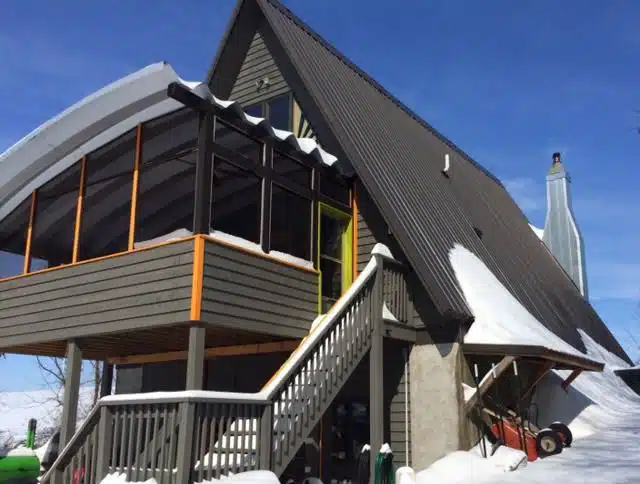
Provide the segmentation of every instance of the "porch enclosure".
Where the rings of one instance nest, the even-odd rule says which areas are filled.
[[[365,356],[369,354],[370,388],[370,434],[372,447],[379,448],[383,439],[383,310],[385,290],[398,272],[397,263],[376,255],[343,297],[331,309],[260,392],[251,394],[196,391],[109,396],[101,399],[41,482],[72,483],[78,472],[95,482],[108,473],[125,472],[130,480],[143,480],[153,477],[161,483],[188,482],[220,477],[224,473],[256,469],[271,469],[279,475],[283,472],[349,377]],[[187,389],[196,387],[204,362],[203,341],[191,337],[187,373]],[[200,328],[191,328],[194,335]]]

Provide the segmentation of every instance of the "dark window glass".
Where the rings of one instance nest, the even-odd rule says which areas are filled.
[[[155,119],[144,124],[142,130],[143,143],[142,160],[144,164],[161,162],[179,156],[192,156],[197,144],[198,132],[198,116],[195,111],[185,108]]]
[[[273,159],[273,170],[277,173],[285,177],[289,180],[308,189],[311,187],[312,173],[312,169],[288,156],[274,150]]]
[[[321,245],[320,250],[321,254],[338,260],[342,260],[343,235],[345,228],[345,223],[341,220],[327,215],[323,213],[321,217]]]
[[[129,174],[133,171],[135,162],[136,140],[136,131],[134,128],[122,136],[93,152],[88,157],[87,185],[91,185],[114,177],[118,177],[125,174]]]
[[[123,166],[116,171],[108,168],[110,161],[107,151],[101,156],[89,156],[87,162],[87,179],[92,181],[86,185],[80,242],[80,259],[85,260],[115,253],[126,251],[128,247],[133,172],[134,152],[129,151],[131,154],[126,163],[119,161]],[[110,170],[111,176],[104,178],[100,175]],[[129,171],[123,171],[125,166],[129,166]]]
[[[76,163],[44,185],[38,190],[35,219],[33,231],[32,252],[34,256],[48,261],[55,265],[67,264],[72,262],[73,246],[77,208],[78,191],[80,184],[80,174],[81,168],[80,163]]]
[[[322,171],[320,175],[320,192],[324,195],[347,206],[350,205],[350,190],[348,184],[336,174],[329,171]]]
[[[244,109],[245,113],[251,116],[258,117],[264,117],[263,110],[263,104],[255,104],[245,108]]]
[[[268,101],[268,118],[271,125],[275,128],[290,131],[292,130],[291,123],[292,125],[292,108],[290,95],[283,95],[285,96],[278,97]]]
[[[258,177],[220,159],[216,158],[214,162],[213,198],[211,218],[214,230],[224,232],[256,243],[260,243],[260,220],[261,214],[262,180]]]
[[[195,173],[196,169],[195,163],[174,159],[172,161],[144,166],[140,173],[136,228],[136,242],[146,241],[163,236],[180,229],[192,230],[193,224]]]
[[[0,251],[6,251],[21,255],[25,254],[27,233],[31,208],[32,195],[29,195],[24,201],[9,214],[4,219],[0,220]],[[2,277],[7,277],[22,273],[22,266],[20,266],[19,272],[8,274],[2,272]],[[2,264],[0,264],[0,270],[2,270]]]
[[[311,260],[311,209],[312,205],[311,201],[297,195],[274,183],[272,191],[271,234],[271,250],[287,253],[306,260]]]
[[[320,262],[320,270],[322,274],[322,290],[323,312],[326,313],[340,297],[342,293],[342,263],[329,258],[321,257]]]
[[[262,152],[263,144],[251,138],[245,134],[231,126],[218,119],[216,120],[215,143],[220,145],[239,154],[255,163],[262,164]]]

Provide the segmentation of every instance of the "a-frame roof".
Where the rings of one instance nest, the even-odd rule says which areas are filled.
[[[627,355],[591,306],[582,297],[573,283],[530,228],[524,215],[496,178],[397,99],[312,30],[277,0],[240,0],[207,79],[212,90],[223,97],[229,94],[255,29],[260,26],[266,44],[323,145],[340,158],[347,159],[379,210],[408,261],[441,314],[472,314],[449,261],[454,244],[461,244],[478,256],[505,286],[539,321],[576,348],[585,349],[576,328],[582,328],[609,350],[626,359]],[[448,176],[442,174],[446,153],[451,161]]]

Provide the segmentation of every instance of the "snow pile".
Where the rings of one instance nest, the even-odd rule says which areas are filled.
[[[275,474],[272,471],[259,470],[255,471],[250,471],[224,476],[220,479],[204,480],[196,484],[216,484],[222,482],[230,484],[280,484],[280,482]],[[117,474],[110,474],[103,479],[99,484],[125,484],[143,481],[126,481],[126,474],[115,473]],[[141,484],[158,484],[154,478],[150,478]]]
[[[212,230],[209,235],[210,238],[217,241],[263,255],[267,255],[275,259],[298,266],[309,269],[313,269],[313,262],[285,253],[277,251],[271,251],[267,253],[262,249],[261,245],[250,241],[243,238],[219,231]],[[181,228],[160,236],[147,240],[136,242],[134,248],[142,248],[182,239],[192,236],[193,232],[185,228]]]
[[[59,405],[55,398],[55,393],[51,390],[35,390],[33,391],[0,393],[0,429],[18,440],[26,438],[28,422],[31,418],[37,419],[37,430],[57,426],[57,419],[61,410]],[[85,415],[91,405],[93,397],[93,387],[81,387],[79,405],[79,416]]]
[[[537,236],[542,240],[544,235],[544,230],[537,227],[531,224],[529,224],[529,226],[536,235]]]
[[[582,357],[586,356],[542,325],[500,282],[482,260],[463,246],[456,244],[449,254],[449,258],[467,303],[476,319],[464,339],[464,343],[491,344],[510,344],[540,346],[553,350]]]
[[[486,459],[472,452],[460,451],[455,451],[440,459],[424,470],[416,473],[416,484],[476,484],[491,483],[495,482],[496,477],[504,474],[505,470],[498,465],[490,458]]]

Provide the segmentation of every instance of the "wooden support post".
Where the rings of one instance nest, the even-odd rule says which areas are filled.
[[[80,241],[82,226],[82,218],[84,207],[84,203],[86,184],[86,172],[87,158],[85,155],[81,161],[80,181],[78,195],[76,210],[75,228],[74,233],[72,256],[72,263],[76,263],[79,261],[80,253]]]
[[[465,402],[465,414],[467,414],[474,406],[478,400],[480,398],[487,393],[494,383],[509,367],[516,359],[516,357],[508,355],[503,357],[501,361],[483,377],[480,383],[479,383],[477,391],[473,394],[469,401]]]
[[[383,359],[384,329],[382,316],[383,304],[383,291],[384,285],[383,260],[379,255],[375,255],[377,266],[373,291],[370,317],[372,326],[371,347],[369,355],[370,371],[370,444],[371,449],[370,472],[370,479],[374,480],[376,457],[384,442],[384,397],[383,392],[384,384],[384,363]]]
[[[36,220],[37,202],[37,191],[32,192],[31,201],[29,220],[26,238],[25,250],[24,263],[23,273],[25,274],[29,273],[31,269],[33,236],[34,228]]]
[[[271,470],[272,461],[273,443],[274,430],[273,423],[273,408],[272,404],[264,406],[259,424],[259,439],[257,451],[258,451],[258,459],[259,469],[264,470]]]
[[[215,124],[215,118],[213,114],[209,112],[201,112],[199,115],[199,129],[197,145],[198,152],[196,162],[193,232],[195,234],[209,234],[211,227],[211,205],[213,162],[213,144]]]
[[[267,176],[263,177],[262,184],[262,191],[261,228],[261,247],[265,253],[269,253],[271,246],[271,216],[272,184],[271,169],[273,162],[273,151],[274,147],[272,142],[268,142],[263,145],[265,164],[267,168]]]
[[[192,326],[189,330],[189,345],[187,361],[186,390],[201,390],[203,387],[204,365],[205,344],[206,330],[203,326]]]
[[[113,440],[114,435],[112,423],[113,417],[110,409],[106,406],[102,406],[100,409],[100,418],[98,426],[98,440],[96,466],[96,482],[101,482],[107,476],[109,468],[109,460],[114,443]]]
[[[178,435],[177,452],[177,468],[176,483],[188,483],[193,482],[192,475],[193,467],[193,449],[195,430],[195,403],[188,401],[180,403],[180,422]]]
[[[67,343],[67,356],[63,404],[59,448],[63,449],[75,432],[81,375],[82,357],[82,352],[76,341],[72,340]]]
[[[113,364],[109,363],[108,361],[104,361],[103,363],[100,390],[100,398],[110,395],[112,387],[113,381]]]
[[[567,391],[570,384],[581,374],[583,370],[581,369],[574,369],[567,379],[562,382],[561,386],[565,392]]]
[[[132,184],[132,189],[130,217],[130,222],[128,244],[128,251],[133,251],[135,246],[137,219],[140,178],[140,168],[142,161],[142,146],[143,142],[142,125],[138,123],[136,130],[136,146]]]

